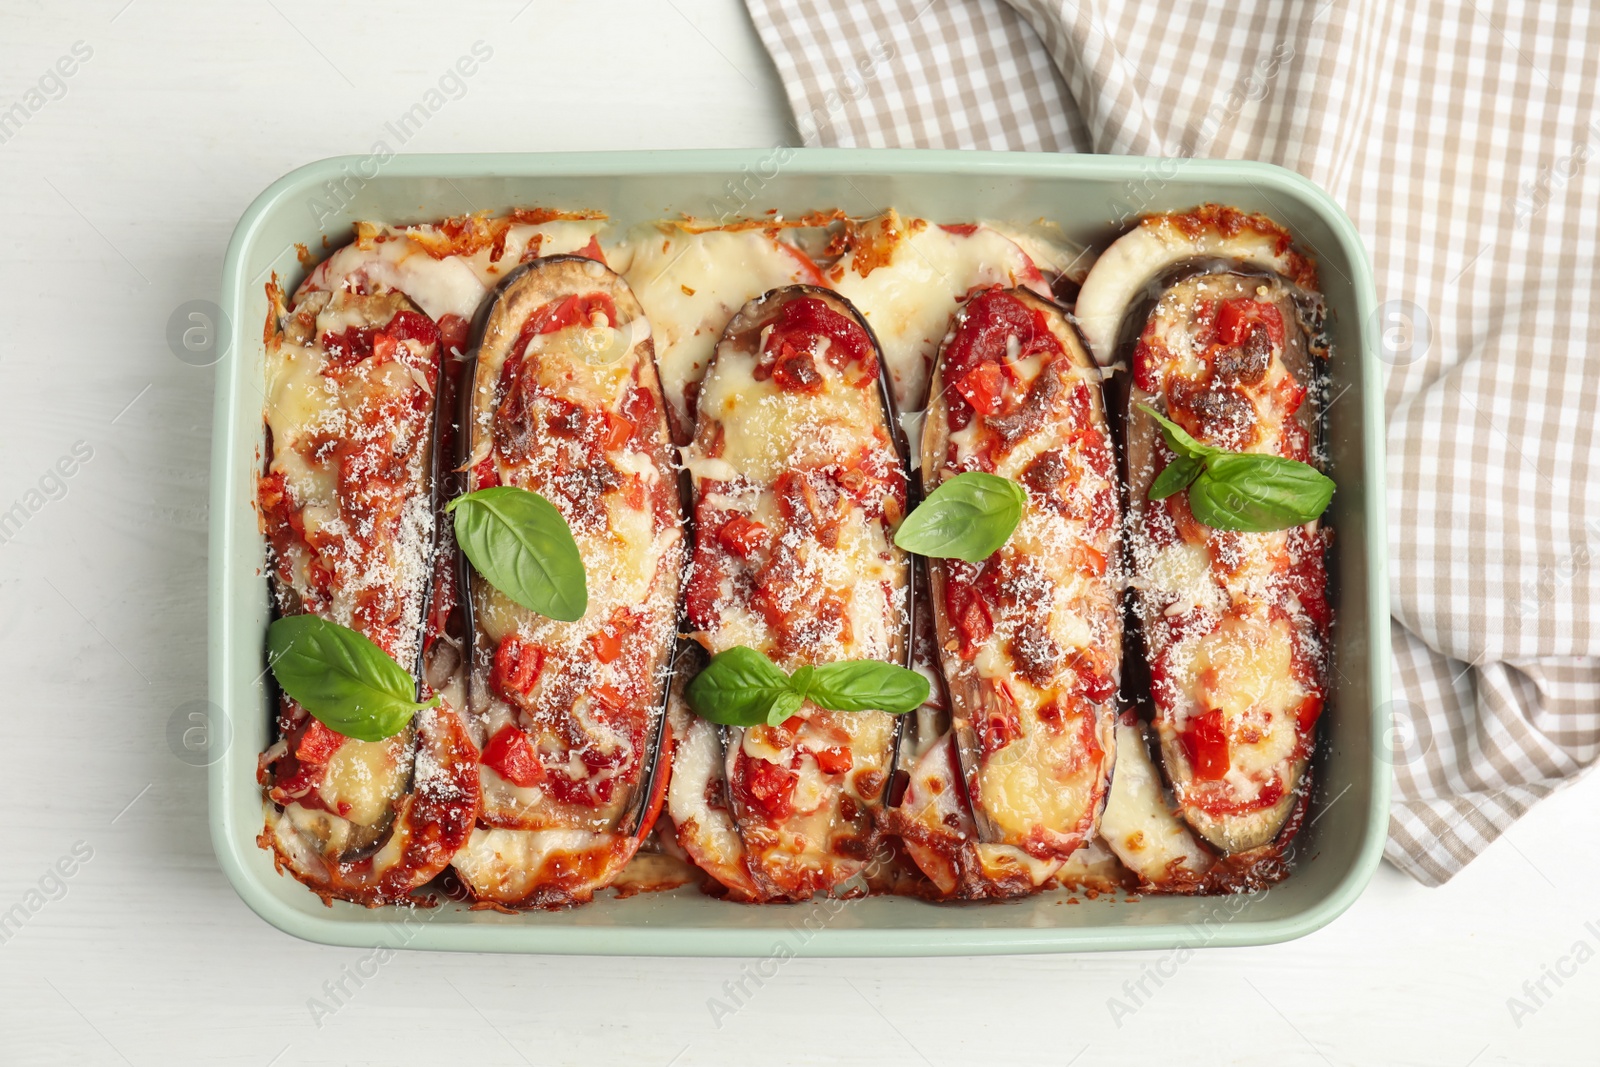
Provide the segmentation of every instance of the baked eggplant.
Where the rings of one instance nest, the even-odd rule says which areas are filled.
[[[648,324],[624,280],[597,261],[575,255],[539,258],[507,278],[486,318],[467,400],[465,462],[470,491],[508,485],[542,494],[561,513],[579,546],[588,586],[587,610],[573,623],[528,611],[475,573],[469,577],[471,634],[470,725],[482,753],[480,825],[453,859],[456,870],[477,901],[504,907],[559,907],[586,901],[616,877],[647,835],[664,795],[665,778],[655,772],[666,721],[663,712],[684,554],[681,504]]]
[[[1321,521],[1267,533],[1212,529],[1196,519],[1185,492],[1149,501],[1152,482],[1175,459],[1145,408],[1159,410],[1202,444],[1231,452],[1266,453],[1322,467],[1319,440],[1325,346],[1314,265],[1294,250],[1288,234],[1266,218],[1209,206],[1189,214],[1159,216],[1115,243],[1090,272],[1079,301],[1089,300],[1102,362],[1128,361],[1126,448],[1128,570],[1162,761],[1183,817],[1208,844],[1229,858],[1283,847],[1298,823],[1309,789],[1308,766],[1326,690],[1331,617],[1325,561],[1331,534]],[[1118,316],[1107,306],[1108,294],[1134,294]],[[1117,340],[1101,326],[1118,317]]]
[[[1026,289],[986,289],[969,298],[955,317],[935,369],[921,444],[922,481],[930,495],[944,480],[971,470],[1010,478],[1027,490],[1021,520],[1005,546],[979,563],[947,558],[928,561],[939,654],[949,696],[954,743],[980,839],[986,844],[1010,846],[1037,860],[1063,861],[1092,836],[1105,798],[1115,745],[1113,726],[1121,657],[1122,623],[1115,578],[1120,509],[1113,449],[1101,394],[1101,375],[1062,308]]]
[[[699,391],[695,437],[685,456],[694,492],[694,553],[684,600],[693,636],[712,655],[740,645],[761,651],[785,670],[849,659],[873,659],[903,664],[907,657],[909,561],[892,543],[906,506],[905,461],[893,431],[876,342],[852,307],[832,292],[808,286],[788,286],[748,303],[727,327]],[[674,751],[674,784],[667,808],[683,848],[737,900],[797,900],[835,891],[864,870],[878,842],[874,811],[885,797],[896,719],[880,711],[833,713],[808,702],[780,726],[720,727],[691,721]]]
[[[274,283],[267,337],[267,465],[257,489],[258,512],[268,547],[275,606],[281,616],[312,613],[358,631],[420,677],[418,699],[437,692],[442,703],[418,712],[404,731],[379,742],[346,738],[315,719],[285,694],[280,696],[276,742],[261,756],[258,773],[266,795],[266,827],[258,843],[274,852],[277,864],[323,897],[375,905],[400,902],[443,870],[472,827],[479,805],[474,750],[462,720],[461,648],[448,631],[453,592],[449,552],[434,552],[438,536],[433,501],[449,439],[448,374],[442,373],[444,349],[464,343],[464,323],[445,317],[446,334],[404,294],[378,286],[307,291],[288,312]]]
[[[931,596],[916,596],[913,617],[913,668],[930,678],[930,696],[923,706],[907,718],[899,745],[890,797],[881,819],[885,831],[893,835],[926,883],[918,889],[919,894],[937,899],[991,899],[1024,895],[1044,886],[1063,864],[1059,857],[1035,857],[1015,846],[980,840],[951,729],[950,703],[937,646],[937,633]],[[918,558],[916,588],[925,594],[929,587],[925,560]]]

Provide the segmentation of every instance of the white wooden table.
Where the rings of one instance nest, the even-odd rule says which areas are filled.
[[[0,796],[0,913],[22,903],[28,921],[0,932],[0,1064],[624,1063],[1111,1064],[1130,1060],[1280,1064],[1595,1064],[1600,944],[1600,850],[1584,813],[1600,807],[1600,782],[1589,780],[1544,805],[1447,888],[1426,891],[1386,866],[1354,910],[1320,933],[1283,947],[1204,951],[1180,964],[1162,953],[960,960],[790,961],[733,1016],[714,1021],[708,1003],[741,975],[738,961],[532,958],[403,953],[358,987],[332,1016],[316,1019],[308,1005],[365,953],[303,944],[265,925],[235,897],[211,857],[202,772],[175,759],[164,734],[176,708],[204,696],[208,453],[213,372],[181,363],[166,343],[167,317],[186,300],[215,297],[224,248],[235,219],[261,187],[292,167],[326,155],[364,151],[480,39],[494,55],[405,147],[425,152],[779,145],[791,137],[783,94],[737,0],[352,4],[347,11],[302,0],[183,5],[161,0],[101,0],[69,5],[9,2],[0,13],[0,114],[20,100],[25,119],[0,128],[0,397],[0,512],[21,501],[27,514],[0,542],[0,643],[8,686]],[[1142,979],[1151,994],[1133,1015],[1114,1015],[1107,1001]]]

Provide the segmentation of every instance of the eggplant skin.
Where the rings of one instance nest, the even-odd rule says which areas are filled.
[[[1308,768],[1331,655],[1325,557],[1330,535],[1323,523],[1268,533],[1217,532],[1195,521],[1183,492],[1162,501],[1148,501],[1149,487],[1171,457],[1144,406],[1163,410],[1204,443],[1234,451],[1274,453],[1319,464],[1320,361],[1314,324],[1306,322],[1300,287],[1251,268],[1230,269],[1214,266],[1169,280],[1144,319],[1123,335],[1131,371],[1125,406],[1128,568],[1163,768],[1176,794],[1181,815],[1201,838],[1226,857],[1285,845],[1284,831],[1309,788]]]
[[[491,906],[553,908],[583,903],[615,879],[646,837],[665,793],[666,775],[648,776],[664,746],[666,693],[684,559],[683,520],[676,471],[648,324],[625,280],[598,261],[576,255],[536,259],[508,275],[484,319],[463,420],[468,435],[459,458],[470,491],[501,484],[540,493],[559,510],[576,540],[585,568],[588,606],[579,620],[559,621],[522,608],[477,575],[470,575],[471,704],[474,741],[488,758],[478,767],[485,799],[479,825],[453,862],[465,886],[480,902]],[[532,781],[510,781],[492,755],[496,739],[531,750],[539,775]]]
[[[939,655],[950,698],[953,734],[980,837],[986,844],[1015,846],[1036,858],[1066,859],[1093,835],[1106,796],[1116,743],[1113,721],[1121,658],[1122,624],[1116,582],[1120,512],[1113,451],[1100,384],[1100,373],[1063,309],[1025,289],[992,289],[973,295],[955,316],[936,365],[921,443],[922,479],[928,493],[959,471],[982,470],[1011,478],[1028,490],[1022,520],[1006,545],[980,564],[938,559],[928,561]],[[978,392],[1014,373],[1018,382],[993,399]]]
[[[441,461],[433,451],[449,447],[440,411],[452,381],[440,373],[440,344],[425,340],[433,324],[400,292],[308,292],[290,312],[275,284],[268,288],[273,307],[265,335],[269,366],[268,470],[258,484],[258,510],[270,550],[273,593],[281,615],[309,611],[358,628],[406,664],[420,661],[427,691],[439,695],[440,705],[421,711],[401,734],[381,742],[340,741],[324,760],[300,763],[301,746],[316,724],[287,697],[280,700],[279,739],[258,761],[265,824],[257,844],[273,853],[274,861],[328,903],[336,898],[370,906],[414,901],[410,894],[444,870],[457,847],[468,837],[480,808],[475,749],[464,725],[459,647],[429,606],[426,591],[449,586],[453,571],[450,551],[434,551],[440,532],[426,505]],[[363,586],[373,572],[412,576],[383,590],[396,618],[378,623],[352,607],[351,590]],[[347,496],[348,464],[381,463],[397,455],[408,457],[393,485],[362,485],[356,501]],[[377,333],[384,345],[403,335],[392,355],[364,354],[360,339]],[[351,534],[329,549],[330,532],[354,526],[348,514],[362,514],[370,535]],[[344,449],[327,448],[326,425],[342,427]],[[397,399],[412,418],[398,420],[387,413]],[[420,391],[436,398],[432,405],[414,405]],[[304,531],[315,521],[320,536],[308,540]]]
[[[694,554],[685,600],[691,634],[713,655],[739,645],[756,648],[786,670],[839,660],[872,659],[904,664],[907,654],[909,558],[892,543],[906,506],[907,479],[876,341],[854,308],[836,294],[810,286],[787,286],[747,303],[724,330],[698,394],[695,437],[684,458],[694,489]],[[832,891],[864,872],[880,841],[875,809],[883,804],[896,721],[882,712],[832,712],[807,703],[783,725],[720,730],[722,766],[706,768],[704,740],[679,747],[683,773],[723,789],[743,853],[743,870],[729,878],[729,860],[739,850],[682,794],[670,813],[680,829],[693,820],[696,833],[679,841],[737,897],[754,889],[758,900],[801,900]]]

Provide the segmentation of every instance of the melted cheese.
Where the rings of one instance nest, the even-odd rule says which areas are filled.
[[[504,255],[492,262],[488,247],[468,256],[434,257],[401,229],[367,223],[357,225],[364,239],[342,247],[313,270],[296,294],[297,301],[311,291],[346,291],[359,286],[380,286],[405,293],[435,321],[450,313],[471,323],[489,291],[522,257],[536,236],[540,255],[570,254],[579,251],[594,239],[604,222],[597,220],[570,221],[562,220],[536,225],[517,225],[508,227]]]
[[[771,289],[794,283],[821,281],[816,269],[804,256],[762,230],[693,232],[669,224],[643,228],[630,236],[618,258],[626,257],[625,276],[657,333],[656,357],[666,398],[680,426],[690,428],[686,391],[701,380],[717,342],[734,315],[745,303]]]
[[[336,811],[343,809],[343,816],[357,825],[368,826],[376,824],[390,813],[390,799],[404,792],[411,762],[411,733],[407,731],[383,741],[369,743],[348,738],[331,756],[319,792],[323,801]]]
[[[1013,240],[983,224],[970,234],[949,231],[920,219],[904,220],[892,211],[859,227],[857,241],[872,244],[877,252],[860,269],[848,255],[830,276],[835,289],[854,304],[873,328],[892,376],[897,407],[904,413],[920,412],[925,402],[933,360],[959,302],[974,288],[1026,286],[1048,298],[1050,293],[1036,265]]]
[[[1163,791],[1161,780],[1139,727],[1125,722],[1117,725],[1116,765],[1100,827],[1100,835],[1108,847],[1145,883],[1160,886],[1196,880],[1210,868],[1211,858],[1169,806]]]

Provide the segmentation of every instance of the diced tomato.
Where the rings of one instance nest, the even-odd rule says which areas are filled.
[[[656,401],[652,391],[637,385],[630,389],[624,398],[621,407],[621,412],[630,422],[634,428],[635,440],[640,451],[647,450],[659,428],[659,419]]]
[[[787,768],[763,759],[754,758],[741,754],[736,761],[735,784],[746,804],[760,810],[769,820],[776,821],[787,818],[793,811],[793,797],[798,777]]]
[[[773,322],[763,349],[764,357],[775,360],[786,343],[794,351],[813,352],[817,337],[828,337],[827,362],[842,370],[851,362],[861,363],[870,375],[876,373],[876,364],[870,339],[860,324],[828,307],[821,299],[802,297],[785,303]]]
[[[328,727],[319,720],[311,718],[295,749],[295,757],[304,764],[325,764],[346,739],[345,736]]]
[[[545,770],[526,734],[514,724],[508,723],[497,732],[484,749],[482,762],[493,769],[503,778],[520,787],[530,787],[538,784],[545,779]]]
[[[591,237],[590,242],[583,248],[573,254],[605,264],[606,263],[603,253],[596,237]]]
[[[635,429],[634,425],[627,417],[611,412],[604,412],[605,428],[602,440],[602,446],[606,452],[618,452],[625,448],[632,437]]]
[[[722,568],[726,558],[713,554],[707,554],[697,551],[685,592],[685,611],[692,626],[701,631],[713,629],[718,623],[720,616],[717,606],[722,596],[721,583],[726,576]]]
[[[812,394],[821,390],[823,383],[822,377],[809,350],[797,348],[785,340],[780,346],[771,370],[772,379],[782,391],[792,393]]]
[[[597,292],[583,295],[571,295],[541,306],[532,313],[524,325],[520,336],[525,339],[535,335],[553,333],[574,325],[591,326],[595,313],[603,314],[607,325],[615,326],[618,316],[614,301],[608,293]],[[526,349],[526,339],[514,349],[520,351]]]
[[[373,340],[375,332],[371,327],[351,326],[338,333],[325,332],[320,340],[333,367],[339,369],[350,367],[373,355]]]
[[[444,352],[465,352],[470,340],[470,323],[464,318],[453,313],[442,315],[438,321],[439,342]]]
[[[314,792],[321,783],[326,773],[326,766],[322,764],[313,764],[295,760],[284,760],[273,771],[273,793],[299,800],[307,806],[320,806],[320,797]]]
[[[1253,809],[1270,807],[1278,803],[1284,795],[1283,780],[1279,777],[1275,776],[1263,785],[1258,795],[1249,807]]]
[[[1314,730],[1324,704],[1324,700],[1322,696],[1315,694],[1307,696],[1296,710],[1296,724],[1299,734],[1303,737],[1309,737]]]
[[[1067,652],[1064,660],[1074,668],[1080,692],[1089,700],[1099,704],[1109,700],[1117,691],[1118,685],[1111,675],[1110,665],[1103,653],[1096,649],[1080,648]]]
[[[1025,305],[1016,297],[1001,289],[991,287],[968,300],[945,354],[947,376],[954,382],[985,361],[1000,364],[1008,361],[1011,339],[1015,338],[1018,347],[1015,359],[1020,360],[1036,355],[1061,353],[1062,349],[1042,313]]]
[[[746,560],[767,546],[770,540],[769,531],[765,525],[744,516],[734,516],[721,526],[717,533],[718,543],[732,554]]]
[[[1229,769],[1230,758],[1228,740],[1223,728],[1221,709],[1213,709],[1190,720],[1181,738],[1182,743],[1196,779],[1203,781],[1223,780]]]
[[[396,313],[382,333],[394,341],[414,340],[426,345],[434,345],[440,341],[440,329],[429,317],[406,309]]]
[[[532,688],[541,673],[545,655],[543,649],[514,633],[505,636],[496,650],[490,684],[506,698],[513,701],[519,696],[525,696]]]
[[[990,608],[979,591],[967,583],[956,580],[953,574],[945,583],[945,596],[948,615],[959,637],[961,658],[970,659],[976,655],[978,646],[993,633],[993,616]]]
[[[965,237],[971,236],[976,233],[978,226],[974,223],[966,224],[940,224],[940,229],[955,235]]]
[[[591,691],[591,698],[604,710],[613,714],[627,710],[631,704],[625,695],[612,686],[600,686]]]
[[[1132,367],[1134,382],[1138,388],[1149,394],[1159,394],[1164,391],[1162,371],[1166,362],[1167,350],[1157,342],[1154,346],[1141,337],[1134,349],[1132,356]],[[1153,329],[1146,333],[1153,333]]]
[[[1021,736],[1021,728],[1014,704],[1006,693],[998,700],[991,702],[983,712],[974,718],[974,725],[983,754],[989,756],[1006,747]]]
[[[1284,338],[1284,326],[1281,314],[1275,305],[1245,298],[1239,298],[1224,301],[1217,310],[1214,327],[1216,339],[1220,343],[1231,346],[1241,345],[1247,340],[1252,329],[1258,326],[1265,328],[1274,345],[1282,345]]]
[[[623,648],[622,633],[609,626],[591,635],[589,641],[596,658],[602,663],[611,663],[621,656]]]
[[[473,470],[473,489],[481,489],[493,487],[500,485],[498,474],[493,456],[486,456]]]
[[[1004,393],[1004,382],[1000,365],[993,362],[986,362],[978,365],[953,383],[954,388],[975,412],[984,415],[993,415],[1001,410]]]
[[[841,747],[830,747],[812,753],[820,769],[826,774],[843,774],[853,767],[853,756],[849,749]]]

